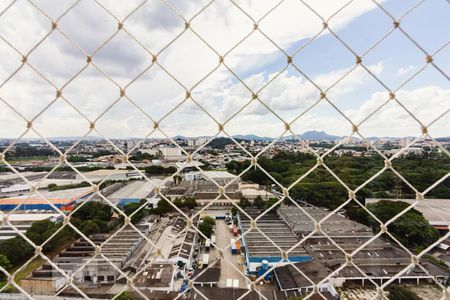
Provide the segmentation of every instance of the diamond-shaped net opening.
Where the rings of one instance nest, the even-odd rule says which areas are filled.
[[[305,0],[253,1],[228,0],[185,2],[176,1],[12,0],[0,3],[0,271],[0,299],[98,299],[401,299],[448,299],[450,236],[449,48],[449,1],[315,1]]]

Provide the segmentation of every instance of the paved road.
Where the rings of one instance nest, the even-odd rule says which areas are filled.
[[[222,259],[221,264],[221,274],[219,284],[222,288],[227,286],[227,279],[235,279],[239,280],[239,287],[243,288],[247,288],[243,275],[229,264]],[[233,237],[227,225],[224,220],[216,220],[215,232],[216,238],[216,243],[218,247],[223,248],[229,245],[230,241]],[[231,262],[243,273],[243,256],[239,255],[231,255],[231,249],[227,249],[224,253],[224,257]],[[213,259],[217,254],[213,247],[211,250],[211,258]]]

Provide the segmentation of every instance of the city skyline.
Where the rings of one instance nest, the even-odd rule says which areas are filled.
[[[277,139],[281,141],[286,140],[296,140],[294,139],[320,141],[318,140],[333,141],[344,139],[350,137],[357,140],[361,140],[368,139],[366,140],[401,139],[409,139],[424,138],[420,135],[416,136],[402,136],[398,137],[394,136],[372,136],[361,138],[357,134],[340,136],[331,135],[323,131],[312,130],[297,134],[285,134],[281,136],[261,136],[253,134],[239,135],[232,135],[231,137],[235,139],[251,141],[251,140],[260,141],[271,141]],[[78,140],[83,141],[90,141],[101,140],[106,139],[99,135],[93,135],[86,138],[79,136],[55,136],[46,138],[51,141],[74,141]],[[178,135],[169,137],[172,139],[178,139],[191,140],[207,138],[229,138],[229,136],[222,134],[215,136],[206,136],[202,135],[196,136],[188,136]],[[160,140],[169,139],[166,137],[142,138],[130,136],[131,137],[117,138],[110,138],[114,140],[136,140],[144,142],[154,140]],[[39,141],[43,142],[45,140],[41,138],[22,138],[17,142]],[[431,137],[438,140],[450,138],[450,136]],[[0,137],[0,140],[13,140],[16,138]]]

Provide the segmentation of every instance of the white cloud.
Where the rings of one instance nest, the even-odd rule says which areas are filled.
[[[402,104],[422,123],[427,126],[445,111],[450,108],[450,89],[446,89],[436,86],[428,86],[421,88],[397,91],[396,95]],[[368,135],[376,136],[387,135],[401,136],[412,135],[419,135],[421,131],[419,123],[397,103],[392,101],[374,115],[360,129]],[[361,120],[377,109],[382,104],[389,98],[386,92],[377,92],[361,106],[356,110],[346,112],[355,120]],[[448,136],[450,133],[448,126],[431,127],[435,136]]]
[[[220,63],[218,56],[189,31],[158,55],[158,62],[189,89]],[[218,1],[192,21],[192,27],[222,55],[254,28],[252,21],[229,3]],[[259,33],[255,31],[252,36],[225,57],[227,64],[242,77],[252,89],[259,89],[278,72],[272,68],[281,55],[277,48]],[[125,28],[154,54],[184,30],[184,22],[163,3],[143,5],[138,12],[125,21]],[[316,34],[322,25],[320,20],[298,1],[287,1],[259,24],[262,30],[274,41],[285,49]],[[157,121],[184,98],[185,91],[158,66],[154,66],[127,89],[127,95],[148,114]],[[117,29],[117,21],[92,1],[82,1],[59,22],[60,28],[90,54]],[[222,66],[192,91],[197,101],[222,122],[251,100],[251,93]],[[136,75],[151,64],[151,56],[122,31],[94,56],[94,61],[121,86],[133,80]],[[85,65],[86,56],[56,32],[30,55],[29,61],[59,88]],[[258,95],[267,105],[288,120],[299,114],[318,99],[318,90],[295,71],[290,70],[282,74]],[[94,119],[119,96],[119,89],[99,72],[90,67],[63,90],[63,95],[90,119]],[[41,78],[26,68],[0,89],[0,96],[30,119],[54,98],[56,90]],[[50,22],[25,1],[0,18],[0,34],[25,54],[50,28]],[[98,121],[107,136],[145,135],[153,125],[141,112],[129,104],[120,104]],[[77,135],[86,130],[85,120],[65,104],[45,113],[38,119],[40,127],[48,136]],[[171,127],[166,120],[166,130],[172,134],[203,135],[215,130],[208,128],[211,120],[192,103],[182,105],[170,119],[175,123]],[[228,126],[262,135],[276,135],[282,126],[263,106],[254,103],[239,115],[240,120]],[[407,99],[407,106],[422,112],[419,108],[424,98],[442,108],[449,91],[430,86],[426,94],[417,90],[401,91],[398,96]],[[329,22],[336,31],[345,27],[358,17],[375,8],[371,1],[356,1]],[[330,96],[337,99],[343,95],[350,95],[367,84],[369,74],[358,68],[330,92]],[[0,46],[0,80],[4,80],[22,59],[3,42]],[[305,127],[321,126],[332,133],[345,129],[333,124],[333,118],[319,110],[305,116]],[[23,122],[10,122],[14,115],[1,113],[0,136],[12,137],[22,130]],[[257,19],[272,7],[268,2],[241,0],[239,4]],[[140,1],[101,2],[109,9],[123,19]],[[67,3],[44,0],[35,1],[54,19],[67,8]],[[331,85],[348,70],[339,69],[316,76],[313,80],[323,87]],[[379,102],[384,93],[374,94],[358,108],[347,111],[356,117],[368,112]],[[330,15],[342,5],[341,1],[314,2],[309,3],[322,14]],[[174,1],[173,5],[183,14],[192,16],[202,7],[198,3]],[[370,66],[373,73],[378,74],[384,71],[383,61]],[[413,66],[398,70],[399,73],[410,72]]]
[[[390,136],[398,137],[407,136],[419,136],[421,132],[420,124],[395,101],[391,101],[382,106],[387,101],[388,97],[387,92],[375,92],[357,109],[344,110],[344,114],[350,118],[354,123],[358,124],[367,118],[369,118],[360,125],[359,130],[362,135],[366,137],[379,136],[377,137]],[[412,114],[420,121],[427,126],[436,118],[450,107],[450,90],[435,86],[428,86],[428,87],[406,90],[401,90],[397,92],[397,96]],[[351,134],[351,124],[335,111],[333,111],[329,105],[324,105],[319,109],[315,109],[297,121],[293,127],[296,132],[301,133],[308,130],[322,130],[335,135],[347,135]],[[449,136],[450,130],[448,120],[450,116],[448,114],[437,122],[429,127],[430,134],[435,137]],[[372,115],[381,105],[382,108]]]
[[[407,75],[411,73],[415,70],[417,70],[418,67],[413,65],[408,65],[410,66],[400,68],[398,69],[397,74],[398,76],[402,76]]]

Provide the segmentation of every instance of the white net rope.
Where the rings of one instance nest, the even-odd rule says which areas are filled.
[[[136,279],[156,260],[171,263],[164,259],[158,246],[130,220],[148,204],[144,203],[129,217],[101,192],[101,185],[110,178],[105,178],[99,183],[94,183],[68,161],[67,156],[90,134],[99,135],[115,149],[125,163],[149,182],[154,183],[128,159],[143,141],[156,132],[161,134],[186,155],[188,164],[194,161],[197,154],[215,138],[221,135],[228,137],[247,155],[251,163],[235,180],[224,185],[212,178],[200,167],[195,165],[196,169],[217,187],[218,196],[191,216],[176,206],[162,191],[164,185],[180,175],[180,170],[167,177],[158,185],[153,187],[154,192],[169,203],[185,220],[184,226],[199,236],[206,238],[196,225],[198,217],[209,208],[220,202],[229,201],[249,223],[249,229],[237,239],[242,241],[250,232],[258,232],[280,251],[283,260],[272,266],[263,274],[252,280],[222,254],[232,247],[231,243],[222,249],[213,243],[211,247],[215,248],[221,255],[221,261],[240,275],[248,288],[237,299],[244,299],[254,292],[262,299],[267,299],[258,284],[277,267],[289,264],[307,279],[315,289],[307,293],[306,300],[316,294],[326,300],[319,287],[345,268],[352,267],[376,287],[375,299],[387,299],[385,289],[412,268],[419,268],[429,275],[442,292],[442,299],[448,299],[447,288],[432,276],[421,264],[423,256],[449,236],[447,234],[418,253],[413,253],[399,242],[388,230],[388,226],[419,204],[424,203],[427,194],[450,176],[450,172],[424,190],[416,189],[394,166],[393,162],[421,139],[427,138],[449,158],[450,153],[429,134],[429,129],[450,112],[450,106],[430,122],[426,123],[409,110],[397,92],[425,70],[431,68],[438,72],[448,81],[448,73],[434,61],[434,57],[448,48],[449,40],[431,54],[402,27],[402,21],[421,6],[424,1],[419,1],[397,19],[384,6],[382,2],[372,1],[390,21],[391,29],[362,53],[354,50],[333,28],[333,18],[344,12],[353,1],[348,1],[328,17],[324,17],[307,1],[299,0],[302,7],[315,15],[322,28],[302,46],[290,52],[286,51],[262,29],[265,22],[285,1],[281,0],[257,18],[239,1],[229,0],[234,11],[248,19],[251,28],[242,28],[245,36],[236,43],[229,43],[227,51],[218,51],[201,33],[195,22],[215,1],[211,1],[202,6],[193,16],[188,18],[169,1],[161,1],[164,6],[172,11],[184,24],[184,28],[172,39],[155,52],[148,49],[132,31],[127,28],[127,20],[140,11],[147,5],[153,5],[152,1],[143,1],[123,16],[118,16],[102,0],[75,0],[56,18],[40,6],[39,1],[24,0],[48,20],[48,32],[26,52],[21,51],[14,43],[0,35],[0,39],[21,57],[21,63],[0,85],[0,90],[26,67],[30,68],[34,73],[54,89],[55,95],[52,101],[31,118],[23,115],[8,98],[0,97],[0,102],[10,108],[26,125],[21,134],[0,153],[0,161],[25,182],[32,185],[31,191],[50,205],[63,219],[63,225],[42,244],[36,244],[12,223],[9,217],[18,207],[9,212],[1,211],[3,226],[9,227],[34,248],[34,255],[18,269],[11,273],[0,267],[7,279],[8,285],[3,286],[0,291],[12,286],[24,296],[30,299],[36,298],[17,283],[16,276],[38,257],[44,259],[64,279],[64,287],[71,287],[80,298],[90,298],[77,284],[75,278],[77,271],[69,272],[64,270],[43,252],[43,247],[65,228],[70,228],[95,249],[95,254],[77,267],[79,271],[98,261],[104,261],[126,279],[122,289],[116,292],[116,298],[125,290],[147,299],[152,298],[136,284]],[[291,126],[318,105],[325,103],[346,120],[350,132],[349,136],[324,153],[319,153],[305,143],[301,145],[317,158],[316,164],[289,186],[284,186],[259,164],[259,159],[286,134],[291,134],[302,144],[302,140]],[[92,187],[93,194],[68,215],[56,206],[39,191],[39,183],[33,183],[8,161],[6,154],[30,132],[38,136],[59,155],[59,163],[39,181],[47,179],[61,166],[68,166]],[[285,66],[258,89],[251,88],[227,62],[230,53],[256,34],[260,34],[285,57]],[[323,88],[304,72],[302,66],[296,64],[294,58],[319,38],[324,33],[331,34],[354,58],[356,64],[327,88]],[[365,62],[365,58],[394,33],[400,33],[415,45],[415,49],[423,58],[423,65],[397,87],[389,87]],[[386,156],[358,129],[390,103],[394,103],[403,109],[417,124],[422,134],[391,157]],[[320,92],[320,97],[309,107],[290,122],[267,105],[261,94],[269,86],[288,68],[293,68]],[[359,122],[355,122],[336,105],[332,97],[332,90],[357,69],[361,68],[386,89],[385,101]],[[365,140],[375,152],[384,159],[384,167],[354,190],[327,165],[327,156],[353,137]],[[356,199],[356,194],[386,171],[392,172],[416,194],[416,200],[406,209],[387,222],[383,222]],[[290,190],[318,168],[323,168],[343,186],[348,193],[347,200],[321,220],[317,220],[291,197]],[[188,33],[194,35],[212,52],[217,56],[217,65],[189,87],[158,60],[169,47]],[[220,67],[226,68],[234,79],[241,83],[252,96],[242,107],[222,123],[212,113],[195,98],[194,90]],[[240,144],[227,129],[227,125],[251,104],[256,102],[263,106],[277,119],[285,131],[256,154],[252,153]],[[59,26],[63,19],[83,1],[89,1],[103,10],[117,23],[117,29],[92,51],[86,50]],[[160,118],[154,118],[127,93],[130,87],[152,68],[158,68],[185,91],[185,97]],[[125,84],[117,82],[96,60],[96,55],[119,34],[124,34],[136,42],[151,59],[151,63],[134,78]],[[353,251],[347,251],[321,228],[324,223],[350,203],[360,206],[366,213],[379,222],[380,231]],[[85,56],[84,65],[66,82],[56,84],[29,60],[45,41],[57,33]],[[364,272],[353,260],[358,253],[382,235],[388,236],[401,248],[409,254],[411,262],[402,271],[380,283]],[[322,235],[345,255],[345,262],[319,282],[314,282],[294,264],[289,262],[290,254],[316,233]],[[170,135],[166,133],[161,123],[166,120],[185,104],[190,102],[205,113],[217,127],[217,132],[190,154]],[[88,117],[65,94],[65,90],[88,67],[93,67],[116,88],[117,96],[97,118]],[[102,117],[120,102],[127,102],[145,116],[149,123],[148,134],[128,152],[119,147],[114,140],[107,137],[97,127]],[[258,227],[258,221],[284,202],[294,206],[310,219],[315,229],[288,250],[283,249]],[[252,168],[261,170],[277,187],[281,192],[277,202],[256,217],[251,215],[228,196],[226,189]],[[57,102],[63,102],[75,110],[89,125],[85,133],[68,150],[62,151],[34,126],[34,122]],[[105,240],[97,243],[81,232],[71,221],[71,217],[96,196],[113,208],[114,212],[123,217],[123,225]],[[130,276],[116,265],[102,250],[107,243],[126,230],[132,230],[155,250],[155,255],[135,274]],[[218,266],[216,262],[189,279],[189,287],[175,297],[182,299],[194,293],[198,299],[209,299],[195,283],[196,279],[208,270]],[[0,11],[0,25],[3,17],[21,1],[13,0]],[[62,288],[54,296],[59,295],[66,288]]]

